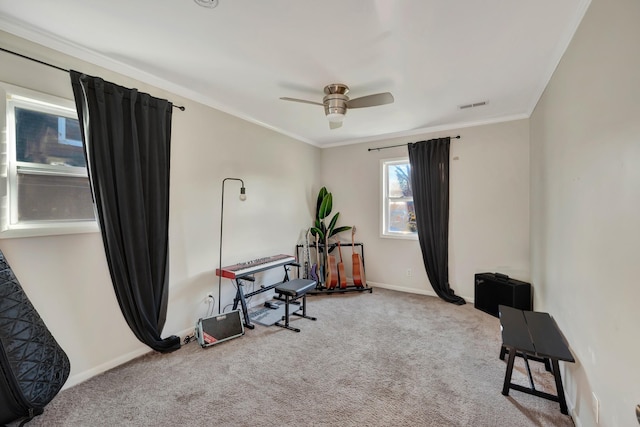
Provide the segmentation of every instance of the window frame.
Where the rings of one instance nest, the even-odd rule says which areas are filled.
[[[418,236],[417,232],[405,231],[389,231],[389,224],[390,200],[399,201],[413,201],[413,197],[401,197],[389,198],[389,172],[390,166],[405,164],[409,164],[409,157],[398,157],[396,158],[380,159],[380,194],[381,198],[380,203],[380,237],[385,238],[411,240],[418,240]]]
[[[0,130],[4,130],[3,137],[0,141],[0,193],[1,197],[0,210],[0,239],[5,238],[28,237],[82,233],[99,232],[98,224],[95,218],[95,205],[93,206],[94,218],[82,220],[64,220],[18,221],[18,174],[41,175],[50,175],[63,177],[88,178],[88,172],[86,167],[63,166],[53,165],[40,165],[27,162],[17,161],[15,109],[20,108],[78,120],[74,102],[70,100],[1,82],[0,83],[0,94],[2,98],[0,105]]]

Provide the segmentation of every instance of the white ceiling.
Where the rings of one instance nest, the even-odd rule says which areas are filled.
[[[128,75],[317,146],[331,146],[529,117],[591,0],[220,0],[216,8],[204,9],[191,0],[0,0],[0,29],[85,60]],[[330,130],[322,106],[282,101],[280,97],[302,98],[322,103],[324,85],[341,82],[349,86],[351,98],[388,91],[396,97],[394,104],[348,111],[342,128]],[[458,106],[488,100],[487,106],[461,110]]]

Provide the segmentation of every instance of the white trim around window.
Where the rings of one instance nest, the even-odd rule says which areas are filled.
[[[380,237],[387,238],[417,240],[418,238],[415,228],[415,212],[413,208],[413,198],[410,180],[410,166],[408,157],[380,160],[380,192],[381,196],[380,209]]]
[[[87,170],[84,159],[74,103],[68,100],[0,82],[0,129],[2,136],[0,140],[0,238],[10,238],[94,232],[99,231],[90,194]]]

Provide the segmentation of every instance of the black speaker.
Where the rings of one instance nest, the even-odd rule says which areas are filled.
[[[506,275],[498,273],[479,273],[475,275],[475,299],[474,306],[478,309],[499,318],[498,305],[503,305],[525,310],[533,310],[531,284],[513,279]]]
[[[244,334],[244,326],[242,322],[241,315],[239,310],[235,310],[230,312],[219,314],[209,318],[199,319],[196,325],[195,332],[196,338],[202,347],[206,347],[226,341],[233,338],[238,337]]]

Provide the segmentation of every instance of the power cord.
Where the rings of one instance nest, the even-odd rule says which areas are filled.
[[[196,339],[195,334],[194,332],[194,334],[185,336],[183,343],[184,345],[188,344]]]
[[[216,302],[215,297],[211,296],[210,296],[208,300],[208,307],[205,317],[209,317],[213,316],[215,310]]]

